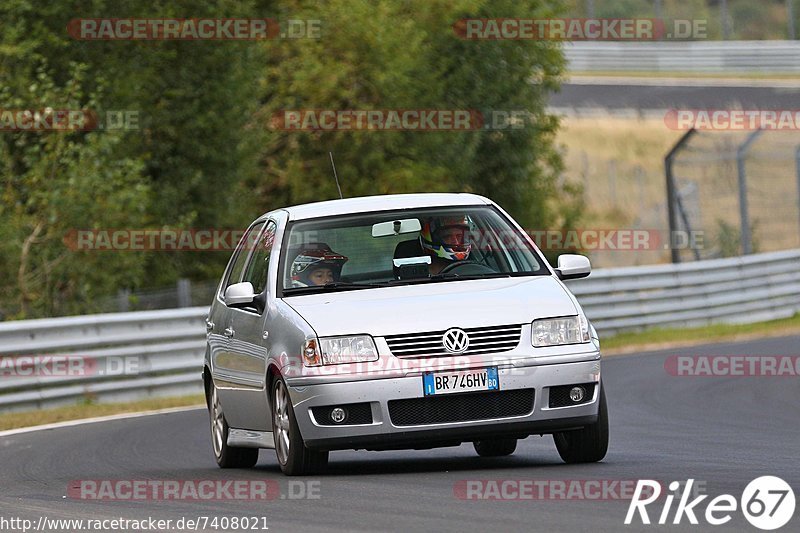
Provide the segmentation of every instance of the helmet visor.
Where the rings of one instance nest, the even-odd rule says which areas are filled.
[[[456,249],[456,248],[469,246],[471,243],[469,228],[468,226],[457,225],[459,226],[447,226],[437,229],[434,236],[437,242],[448,248]]]

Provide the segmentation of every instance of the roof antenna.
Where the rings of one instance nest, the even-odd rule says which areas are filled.
[[[334,175],[337,187],[339,193],[340,199],[343,199],[341,188],[339,184],[338,178],[336,170],[332,151],[329,151],[329,155]]]

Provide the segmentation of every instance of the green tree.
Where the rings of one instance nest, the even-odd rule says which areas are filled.
[[[297,17],[322,21],[322,38],[269,41],[260,125],[268,124],[273,114],[282,110],[346,109],[443,109],[480,110],[487,118],[494,111],[524,111],[530,114],[523,128],[459,132],[381,131],[285,131],[265,129],[262,173],[254,184],[265,209],[284,203],[330,199],[338,196],[330,170],[328,151],[334,151],[343,191],[346,196],[388,193],[443,191],[469,191],[491,196],[525,224],[548,228],[559,223],[556,207],[575,198],[573,189],[558,186],[557,176],[562,162],[552,143],[558,120],[545,112],[547,93],[556,88],[565,63],[558,44],[532,40],[514,41],[464,40],[452,29],[461,18],[511,17],[540,18],[560,16],[560,2],[538,0],[485,2],[476,0],[391,2],[387,0],[369,3],[336,0],[319,5],[304,1],[288,2],[288,9]]]
[[[91,311],[96,296],[112,293],[119,287],[140,282],[144,272],[144,262],[140,254],[77,252],[68,246],[70,233],[80,228],[127,226],[144,221],[150,191],[142,175],[142,165],[134,159],[120,158],[114,152],[122,137],[113,133],[53,131],[49,132],[17,132],[4,134],[0,148],[0,157],[3,187],[0,208],[0,274],[5,281],[0,292],[1,312],[11,317],[46,316]],[[57,102],[65,109],[91,108],[96,98],[84,94],[82,85],[86,74],[86,68],[72,64],[69,79],[64,87],[57,86],[45,66],[41,67],[24,94],[13,96],[7,90],[0,93],[0,109],[45,109]]]
[[[138,130],[59,133],[0,132],[3,204],[0,211],[1,273],[7,281],[0,290],[0,308],[13,317],[92,311],[93,302],[118,290],[171,285],[179,276],[202,280],[218,277],[228,253],[189,253],[75,252],[60,241],[70,229],[113,228],[241,228],[259,211],[289,204],[337,197],[327,153],[334,151],[345,195],[441,191],[471,191],[492,197],[528,226],[556,227],[577,212],[578,194],[558,177],[562,166],[552,141],[558,122],[544,111],[548,91],[556,89],[564,64],[558,44],[533,41],[464,41],[453,31],[453,23],[464,17],[548,17],[562,14],[559,0],[356,1],[336,0],[325,2],[251,0],[173,1],[93,0],[76,11],[72,4],[35,5],[27,0],[9,0],[0,7],[0,104],[5,108],[123,110],[140,114]],[[239,17],[321,20],[322,34],[320,39],[277,39],[273,41],[79,41],[68,36],[67,23],[78,17],[186,18]],[[461,132],[290,132],[270,129],[271,114],[281,109],[421,109],[529,112],[525,127]]]
[[[203,3],[192,1],[138,3],[130,0],[96,0],[76,10],[71,4],[36,5],[25,0],[10,0],[0,7],[0,85],[3,91],[3,106],[8,109],[75,108],[99,111],[122,110],[138,114],[138,130],[84,134],[0,133],[0,160],[3,170],[5,232],[15,228],[19,235],[4,244],[11,253],[4,256],[2,270],[14,274],[1,292],[7,297],[0,304],[12,317],[64,311],[67,299],[61,297],[41,306],[19,305],[32,297],[17,294],[36,290],[38,278],[23,286],[24,276],[17,276],[21,258],[29,258],[49,247],[40,232],[28,239],[38,224],[24,216],[35,209],[28,198],[41,188],[48,196],[48,206],[59,198],[69,198],[69,209],[80,215],[71,219],[59,211],[58,229],[69,219],[75,228],[153,228],[170,227],[235,228],[247,223],[253,215],[230,192],[257,166],[257,151],[245,127],[257,103],[255,94],[260,48],[251,42],[77,41],[67,34],[67,24],[75,17],[239,17],[266,16],[260,12],[269,2],[222,0]],[[72,288],[87,274],[81,265],[104,264],[107,283],[84,284],[84,297],[75,295],[74,313],[92,309],[79,307],[99,295],[112,294],[116,289],[161,286],[173,283],[179,276],[205,280],[217,276],[228,257],[226,253],[72,253],[76,261],[60,260],[58,264],[76,267],[72,272],[60,271]],[[96,173],[69,176],[71,162],[92,160]],[[111,269],[116,261],[136,266],[137,275]],[[38,78],[45,75],[52,90],[43,93]],[[40,178],[46,161],[54,165],[46,179]],[[78,83],[73,76],[79,70],[82,74]]]

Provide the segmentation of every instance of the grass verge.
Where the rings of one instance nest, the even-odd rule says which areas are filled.
[[[694,328],[668,329],[654,329],[642,332],[632,333],[624,333],[605,339],[601,339],[601,347],[604,355],[610,355],[630,353],[658,349],[664,349],[723,341],[737,341],[796,334],[800,333],[800,313],[789,318],[757,323],[737,325],[717,324]]]
[[[122,403],[107,403],[101,404],[89,403],[79,404],[43,410],[16,412],[0,414],[0,430],[5,430],[60,422],[64,421],[97,417],[118,414],[196,405],[201,405],[205,402],[202,394],[188,396],[157,398],[151,398],[134,402]]]

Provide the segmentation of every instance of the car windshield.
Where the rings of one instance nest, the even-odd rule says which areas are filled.
[[[284,295],[331,290],[359,289],[403,284],[428,283],[485,278],[549,274],[542,258],[532,247],[526,237],[492,206],[468,206],[418,209],[331,217],[299,221],[290,225],[283,247],[281,268]]]

